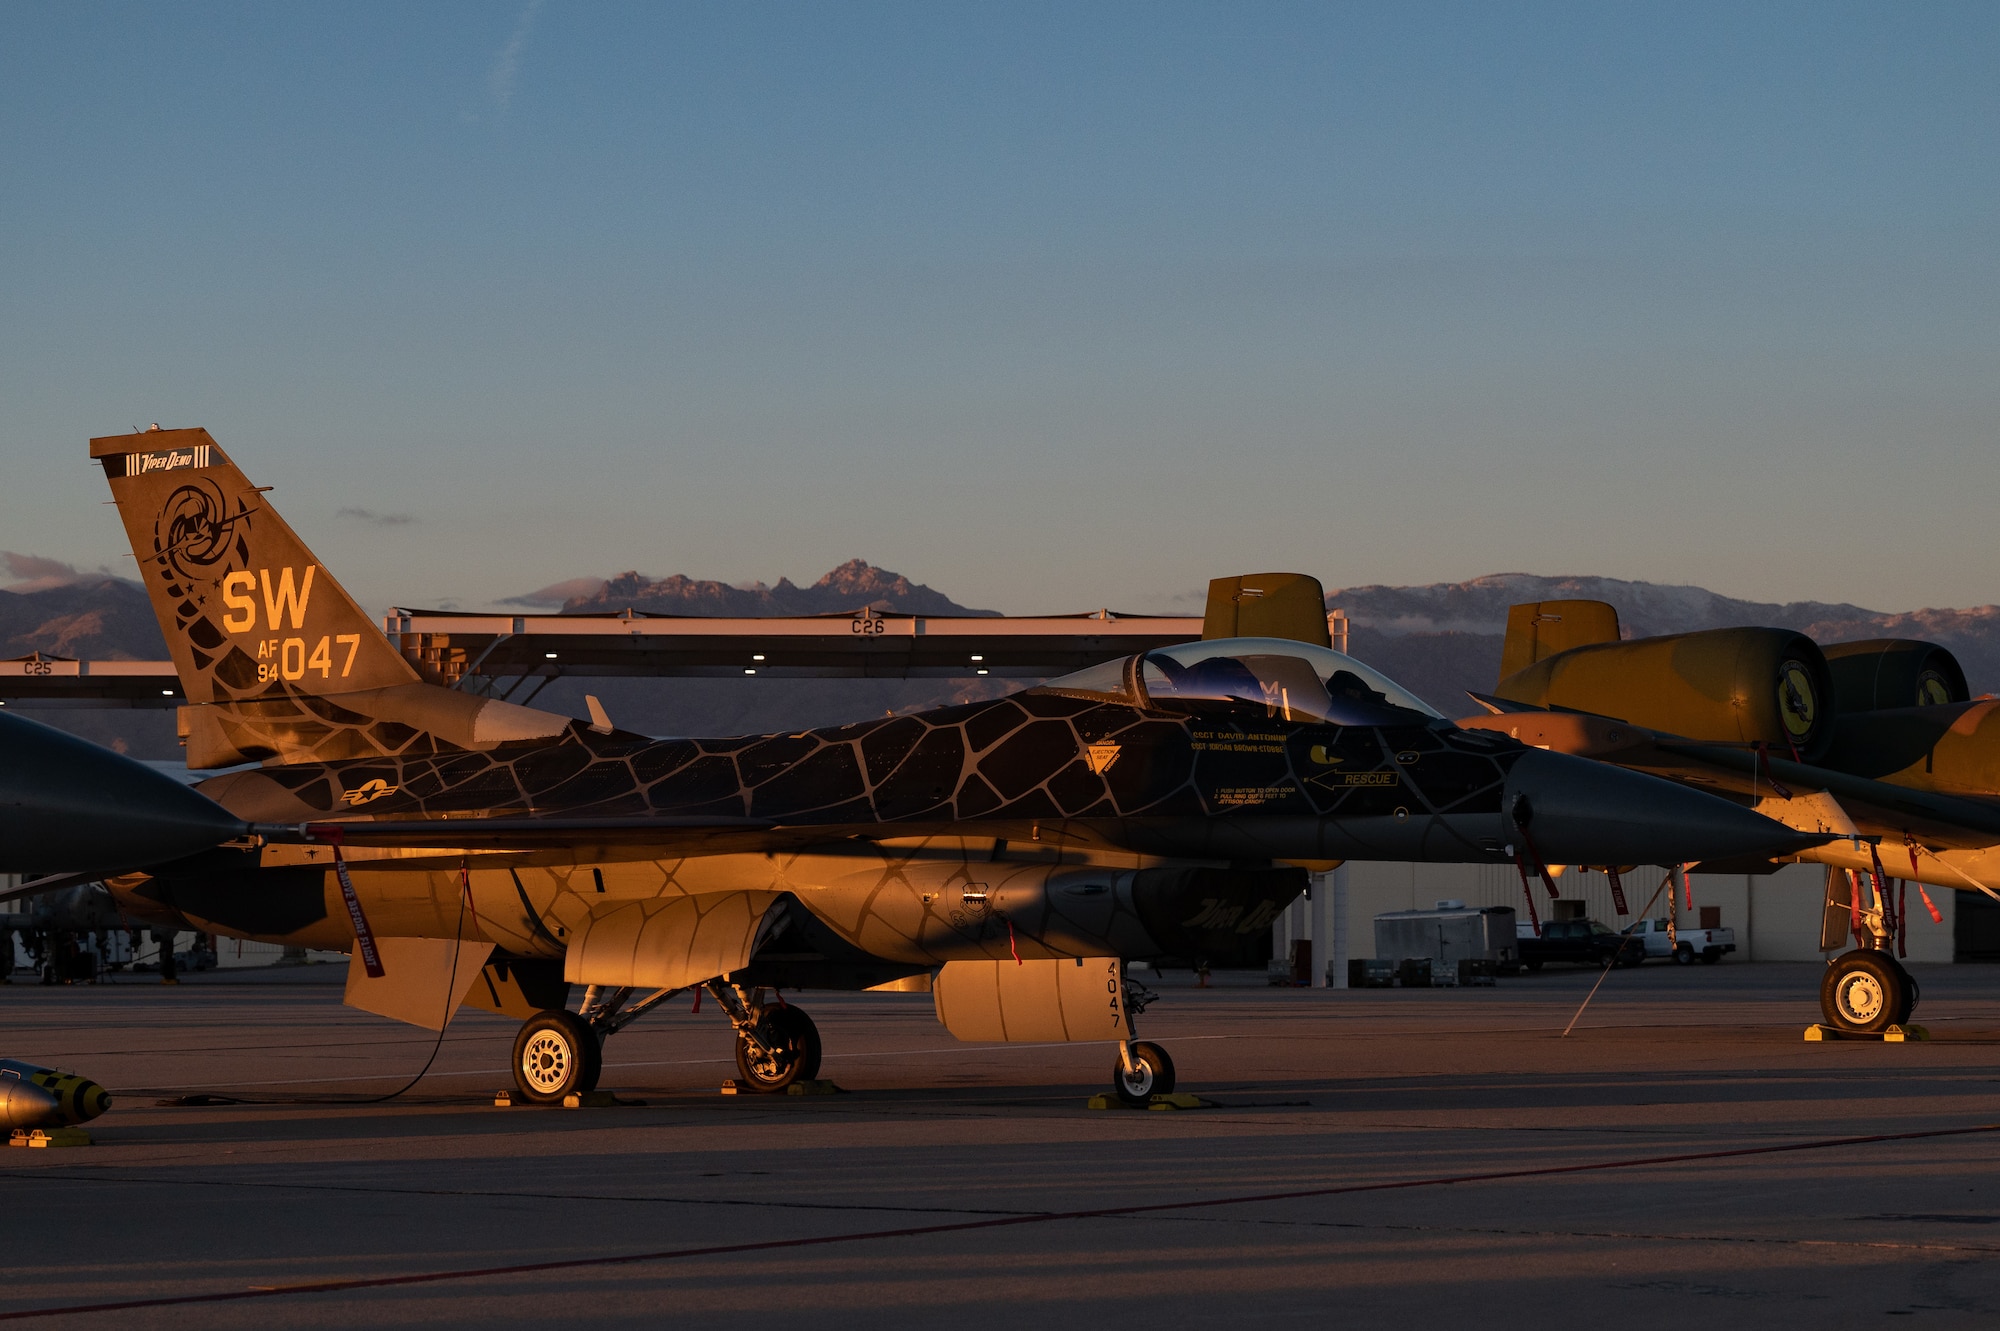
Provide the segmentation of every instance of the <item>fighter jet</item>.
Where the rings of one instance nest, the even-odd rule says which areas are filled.
[[[812,1020],[777,990],[931,985],[940,1019],[961,1039],[1116,1041],[1113,1091],[1135,1104],[1174,1087],[1171,1057],[1133,1034],[1144,999],[1123,964],[1143,957],[1244,961],[1313,870],[1347,858],[1504,863],[1522,836],[1563,860],[1648,862],[1791,853],[1819,840],[1707,794],[1454,725],[1387,678],[1330,648],[1317,582],[1279,577],[1224,580],[1212,591],[1211,639],[1108,663],[995,700],[791,734],[658,740],[616,729],[597,707],[588,722],[443,687],[385,638],[206,432],[195,428],[92,439],[183,682],[180,730],[192,768],[260,764],[202,781],[200,793],[254,829],[256,845],[236,841],[108,880],[120,900],[212,933],[351,952],[348,1002],[437,1030],[463,1002],[521,1017],[512,1070],[526,1100],[551,1102],[595,1084],[603,1039],[673,993],[704,989],[732,1024],[743,1089],[768,1092],[817,1075],[822,1046]]]
[[[1605,602],[1580,600],[1520,604],[1511,608],[1500,681],[1492,695],[1472,695],[1489,712],[1458,723],[1722,795],[1802,830],[1833,838],[1781,858],[1718,857],[1717,871],[1769,870],[1780,858],[1828,865],[1822,948],[1856,945],[1829,964],[1821,986],[1822,1011],[1830,1027],[1872,1033],[1909,1020],[1919,990],[1894,953],[1905,920],[1891,878],[1927,885],[1996,894],[2000,878],[2000,701],[1969,699],[1964,673],[1947,649],[1916,640],[1884,639],[1821,646],[1793,631],[1749,626],[1623,641],[1616,609]]]

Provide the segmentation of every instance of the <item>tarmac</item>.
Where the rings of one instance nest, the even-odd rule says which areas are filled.
[[[415,1089],[381,1104],[430,1057],[436,1037],[341,1007],[334,967],[199,975],[174,988],[145,976],[97,986],[0,988],[7,1055],[96,1077],[117,1097],[86,1149],[10,1150],[0,1160],[0,1319],[55,1326],[738,1326],[1018,1328],[1047,1317],[1067,1326],[1768,1326],[2000,1326],[2000,971],[1977,966],[1917,966],[1930,1042],[1804,1042],[1816,1015],[1816,964],[1730,964],[1611,972],[1568,1038],[1561,1035],[1599,973],[1555,970],[1461,990],[1308,991],[1232,974],[1207,991],[1171,974],[1139,1032],[1171,1050],[1183,1089],[1214,1103],[1188,1111],[1089,1110],[1086,1100],[1108,1086],[1111,1046],[962,1046],[945,1035],[924,995],[794,995],[819,1021],[838,1095],[722,1097],[730,1040],[712,1005],[654,1012],[608,1043],[604,1084],[643,1104],[589,1109],[494,1108],[515,1028],[483,1013],[460,1018]]]

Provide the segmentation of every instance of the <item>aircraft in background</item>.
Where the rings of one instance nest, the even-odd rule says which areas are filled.
[[[1920,993],[1895,951],[1907,918],[1892,881],[1914,881],[1926,906],[1925,884],[2000,896],[2000,701],[1970,698],[1962,669],[1946,648],[1917,640],[1881,639],[1821,646],[1793,631],[1745,626],[1625,641],[1615,608],[1598,600],[1526,603],[1511,607],[1500,679],[1492,695],[1472,695],[1490,713],[1458,723],[1722,795],[1800,830],[1829,836],[1821,844],[1777,857],[1721,857],[1705,866],[1717,872],[1771,872],[1784,860],[1828,865],[1821,945],[1826,951],[1856,945],[1831,961],[1821,987],[1821,1007],[1829,1026],[1872,1033],[1908,1020]]]
[[[676,992],[705,989],[732,1024],[744,1088],[775,1091],[818,1072],[821,1041],[810,1017],[775,991],[919,986],[929,977],[940,1020],[961,1039],[1117,1041],[1113,1090],[1135,1104],[1174,1086],[1172,1059],[1133,1032],[1146,996],[1124,976],[1129,959],[1249,960],[1312,869],[1351,859],[1505,862],[1524,838],[1564,862],[1649,863],[1793,853],[1819,841],[1715,796],[1454,725],[1371,668],[1330,649],[1319,584],[1292,574],[1217,580],[1203,641],[1113,661],[995,700],[792,734],[659,740],[617,730],[593,700],[589,722],[442,687],[393,647],[204,430],[152,431],[93,439],[184,688],[180,727],[191,768],[261,764],[203,780],[196,789],[228,815],[231,841],[106,880],[124,910],[151,923],[351,954],[349,1004],[439,1030],[462,1002],[520,1017],[513,1076],[527,1100],[551,1102],[596,1083],[603,1039]]]

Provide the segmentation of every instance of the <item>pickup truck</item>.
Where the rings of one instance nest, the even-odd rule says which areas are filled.
[[[1645,960],[1644,944],[1637,938],[1615,932],[1596,920],[1562,920],[1543,923],[1539,935],[1523,928],[1517,941],[1518,958],[1529,971],[1537,971],[1546,963],[1568,963],[1600,967],[1609,965],[1634,966]]]
[[[1667,918],[1640,921],[1626,929],[1626,934],[1643,942],[1646,956],[1650,958],[1672,957],[1676,964],[1686,965],[1698,960],[1706,964],[1715,964],[1724,954],[1736,951],[1733,930],[1725,928],[1707,929],[1681,927],[1676,930],[1673,943],[1670,947]]]

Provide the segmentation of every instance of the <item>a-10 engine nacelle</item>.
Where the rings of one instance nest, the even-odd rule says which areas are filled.
[[[1832,644],[1823,648],[1832,676],[1837,710],[1844,717],[1867,711],[1950,704],[1968,701],[1970,696],[1964,671],[1951,652],[1935,643],[1904,639],[1876,639]]]
[[[1794,751],[1807,761],[1816,761],[1832,741],[1836,708],[1833,674],[1820,647],[1799,633],[1770,628],[1730,628],[1651,638],[1578,645],[1533,661],[1500,680],[1496,696],[1525,704],[1595,713],[1649,729],[1707,742],[1765,744],[1784,756]]]
[[[1578,600],[1520,604],[1511,608],[1498,696],[1512,702],[1589,713],[1707,743],[1766,744],[1776,757],[1794,756],[1848,773],[1943,792],[1986,795],[2000,791],[2000,723],[1990,703],[1970,703],[1964,671],[1947,648],[1914,639],[1878,639],[1819,646],[1794,631],[1771,628],[1732,628],[1622,641],[1616,610],[1605,602]]]

